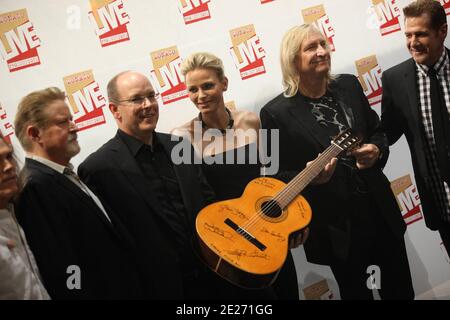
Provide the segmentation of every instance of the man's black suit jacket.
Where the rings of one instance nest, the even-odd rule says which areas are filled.
[[[148,180],[123,140],[117,135],[92,154],[79,166],[78,172],[83,181],[111,205],[134,239],[140,255],[141,265],[146,275],[147,296],[156,299],[167,299],[182,298],[182,275],[179,266],[179,258],[171,238],[171,227],[165,218],[161,216],[162,210],[157,199],[151,192],[151,181]],[[207,204],[213,200],[213,194],[201,172],[200,166],[189,164],[173,165],[186,211],[191,227],[189,238],[193,238],[196,214]],[[177,141],[171,141],[171,135],[160,133],[155,133],[157,139],[163,146],[169,157]],[[184,145],[190,146],[190,142]]]
[[[427,149],[425,143],[425,134],[419,102],[419,89],[417,84],[416,69],[415,61],[411,58],[383,72],[382,79],[383,94],[382,99],[382,114],[381,118],[382,125],[388,137],[390,145],[394,144],[404,133],[410,149],[413,167],[417,186],[425,219],[426,224],[430,229],[435,230],[439,229],[442,225],[441,215],[432,195],[433,191],[429,189],[426,183],[429,178],[430,174],[427,167],[425,153]],[[449,50],[446,51],[450,54]]]
[[[394,196],[390,188],[390,182],[382,172],[382,168],[386,162],[389,152],[386,136],[379,129],[379,120],[375,111],[371,109],[358,80],[352,75],[342,74],[330,83],[329,89],[344,112],[348,123],[355,133],[361,134],[364,139],[362,143],[372,143],[378,146],[382,154],[382,158],[370,169],[361,170],[360,174],[367,183],[376,200],[380,212],[394,233],[402,239],[406,228]],[[279,177],[287,182],[296,174],[306,167],[306,163],[313,160],[330,145],[330,139],[315,119],[306,101],[300,94],[287,98],[280,94],[261,109],[260,115],[263,129],[279,129]],[[346,190],[342,190],[338,181],[340,174],[338,166],[331,180],[326,184],[306,188],[303,193],[312,207],[312,218],[310,235],[304,246],[309,261],[321,264],[330,264],[332,256],[342,259],[347,259],[349,247],[348,220],[348,202],[341,200],[347,197]]]
[[[23,174],[25,178],[25,183],[16,206],[16,210],[19,222],[23,228],[31,249],[34,254],[46,288],[53,299],[112,299],[135,298],[141,297],[140,281],[137,275],[137,265],[131,240],[112,212],[108,211],[112,224],[90,197],[64,175],[37,161],[30,159],[26,159]],[[81,274],[81,289],[69,289],[66,282],[75,283],[69,277],[76,274],[67,267],[72,265],[80,267]]]

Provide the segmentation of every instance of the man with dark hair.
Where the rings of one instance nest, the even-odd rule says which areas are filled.
[[[411,153],[417,186],[420,197],[426,224],[430,229],[439,231],[446,250],[450,253],[450,191],[449,187],[450,147],[450,65],[449,50],[444,47],[447,31],[446,15],[444,9],[437,0],[417,0],[404,7],[406,44],[412,58],[399,64],[384,72],[382,78],[383,93],[382,104],[382,124],[387,134],[391,146],[405,133]]]

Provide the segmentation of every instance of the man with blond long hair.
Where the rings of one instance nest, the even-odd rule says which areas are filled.
[[[333,175],[329,181],[322,181],[305,189],[304,194],[311,204],[313,215],[309,238],[304,245],[308,261],[330,266],[338,283],[342,299],[373,299],[372,287],[369,276],[373,267],[379,268],[373,279],[381,275],[381,283],[377,283],[380,295],[384,299],[412,299],[414,295],[407,256],[403,237],[406,227],[387,178],[382,171],[389,153],[386,135],[380,130],[378,115],[370,107],[359,82],[355,76],[346,74],[331,76],[330,72],[331,64],[330,49],[324,36],[312,24],[292,27],[284,36],[281,47],[281,64],[285,91],[263,107],[260,114],[262,127],[266,129],[279,130],[280,171],[292,177],[306,167],[307,163],[328,148],[333,137],[350,127],[363,137],[361,146],[347,155],[343,155],[338,161]]]

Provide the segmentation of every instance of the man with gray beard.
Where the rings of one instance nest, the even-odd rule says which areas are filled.
[[[24,186],[16,208],[18,219],[24,230],[41,272],[44,283],[52,299],[126,299],[142,297],[136,266],[134,248],[126,233],[115,216],[106,206],[76,175],[70,162],[71,158],[79,153],[80,147],[77,141],[77,129],[65,100],[65,94],[57,88],[49,88],[27,94],[19,104],[15,120],[15,133],[27,154],[22,175],[24,179]]]

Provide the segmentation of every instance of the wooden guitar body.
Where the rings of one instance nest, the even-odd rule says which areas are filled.
[[[275,279],[287,256],[290,236],[291,234],[304,228],[311,222],[311,208],[305,199],[300,195],[295,196],[291,202],[283,209],[273,199],[276,195],[287,191],[286,184],[276,179],[262,176],[251,181],[240,198],[222,201],[210,205],[201,210],[196,219],[196,228],[198,235],[198,248],[201,256],[207,265],[217,273],[234,284],[247,288],[261,288],[269,286]]]

